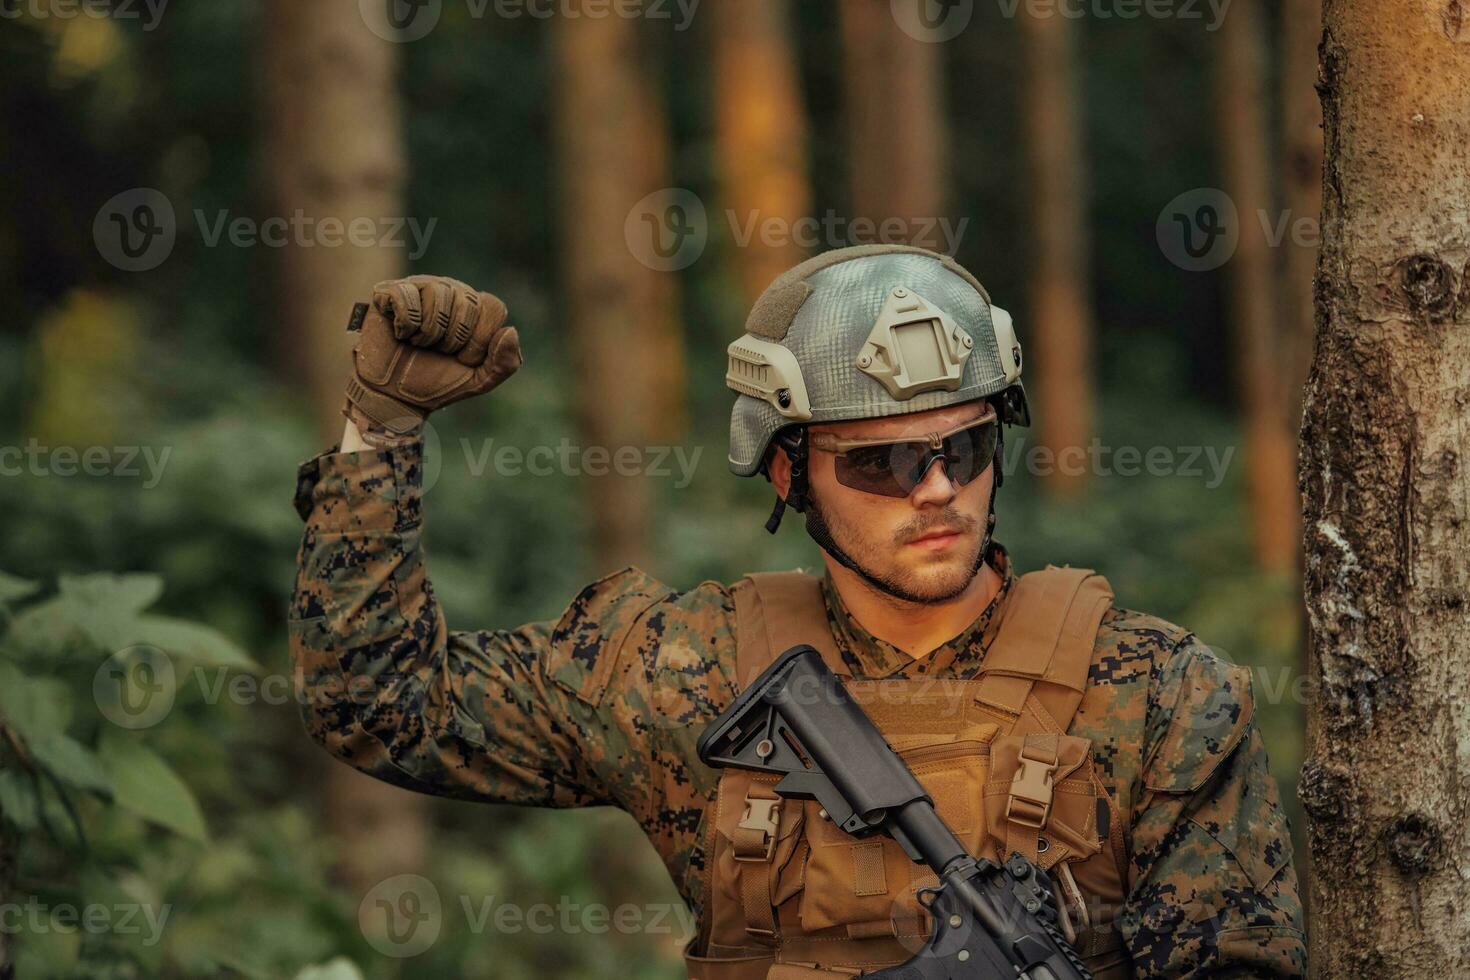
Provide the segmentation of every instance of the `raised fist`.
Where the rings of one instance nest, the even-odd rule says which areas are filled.
[[[516,371],[522,362],[517,330],[505,324],[507,309],[498,298],[454,279],[432,276],[416,276],[377,284],[371,303],[356,306],[350,328],[362,332],[354,351],[354,370],[348,381],[345,413],[357,426],[371,445],[414,434],[430,411],[491,390]]]

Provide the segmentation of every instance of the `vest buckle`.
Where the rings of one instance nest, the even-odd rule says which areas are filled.
[[[733,842],[733,855],[736,861],[751,862],[769,862],[773,855],[778,833],[779,819],[783,801],[779,798],[770,799],[747,796],[745,810],[737,826],[738,831]]]
[[[1059,764],[1054,750],[1049,755],[1042,748],[1027,744],[1020,753],[1020,767],[1013,778],[1005,819],[1021,826],[1036,830],[1042,829],[1048,820],[1054,792],[1054,776]]]

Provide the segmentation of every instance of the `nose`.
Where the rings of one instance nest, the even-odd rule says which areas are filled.
[[[946,504],[955,497],[959,489],[949,477],[943,456],[936,456],[930,462],[919,482],[910,493],[910,499],[915,506],[922,506],[928,504]]]

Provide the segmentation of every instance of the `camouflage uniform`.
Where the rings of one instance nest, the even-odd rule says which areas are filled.
[[[292,653],[304,687],[306,722],[313,736],[337,757],[380,779],[425,792],[481,801],[560,807],[612,804],[636,817],[696,915],[703,909],[703,827],[719,777],[697,759],[695,739],[735,696],[735,609],[728,587],[710,580],[680,593],[629,566],[583,588],[560,617],[507,630],[450,631],[432,593],[421,547],[420,446],[319,456],[301,467],[296,506],[306,523],[290,619]],[[1091,739],[1098,772],[1121,812],[1130,815],[1128,898],[1116,918],[1137,976],[1305,976],[1304,927],[1288,828],[1253,713],[1248,673],[1223,663],[1186,629],[1115,606],[1104,616],[1091,662],[1088,692],[1069,732]],[[975,675],[1015,577],[1003,548],[994,559],[1006,585],[965,633],[918,659],[873,636],[851,617],[828,579],[822,585],[833,635],[855,678]]]

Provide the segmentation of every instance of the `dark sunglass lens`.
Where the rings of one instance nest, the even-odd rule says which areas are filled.
[[[946,441],[946,460],[950,477],[960,486],[966,485],[984,471],[991,461],[995,452],[998,430],[995,423],[988,423],[960,432]]]
[[[836,476],[843,485],[866,492],[890,496],[906,496],[896,481],[891,450],[890,446],[871,446],[851,450],[836,459]]]

